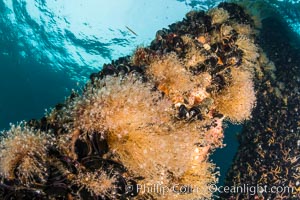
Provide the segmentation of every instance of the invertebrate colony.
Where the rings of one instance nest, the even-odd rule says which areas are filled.
[[[64,103],[57,105],[40,120],[32,120],[12,126],[10,130],[3,132],[0,149],[1,198],[32,199],[189,199],[213,198],[214,194],[208,190],[207,185],[218,182],[218,171],[214,163],[210,161],[209,156],[215,149],[223,147],[223,121],[228,120],[234,123],[240,123],[251,118],[251,114],[256,102],[254,82],[264,75],[264,68],[271,64],[262,59],[264,54],[257,44],[254,21],[240,6],[230,3],[223,3],[207,12],[201,11],[190,11],[182,21],[170,25],[168,29],[159,30],[149,47],[140,47],[130,56],[123,57],[104,65],[102,71],[93,74],[81,93],[73,92]],[[137,184],[150,186],[157,184],[168,186],[176,184],[187,187],[191,185],[202,189],[196,191],[191,188],[184,191],[174,191],[163,194],[137,190]]]

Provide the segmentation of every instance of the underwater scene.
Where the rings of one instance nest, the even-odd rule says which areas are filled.
[[[210,199],[235,200],[300,200],[300,0],[268,0],[264,1],[240,0],[113,0],[108,2],[103,0],[74,0],[70,1],[44,0],[0,0],[0,200],[109,200],[113,199],[152,200],[206,200]]]

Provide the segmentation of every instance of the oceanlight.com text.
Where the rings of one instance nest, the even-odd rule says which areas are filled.
[[[252,196],[259,194],[268,193],[274,193],[278,194],[283,193],[294,193],[294,187],[284,186],[277,186],[257,185],[253,185],[245,184],[237,186],[218,186],[215,184],[210,184],[205,187],[202,187],[190,185],[176,184],[169,186],[161,184],[138,184],[133,186],[129,185],[127,187],[127,192],[144,193],[156,194],[160,195],[164,195],[168,193],[176,193],[180,194],[195,193],[202,193],[203,191],[207,191],[218,194],[224,193],[239,194],[248,194]]]
[[[258,185],[254,185],[244,184],[237,186],[218,186],[214,184],[210,184],[208,189],[210,192],[217,193],[222,193],[241,194],[246,194],[253,195],[267,193],[277,193],[275,194],[284,193],[292,193],[294,192],[294,188],[293,187],[285,186],[278,186]]]

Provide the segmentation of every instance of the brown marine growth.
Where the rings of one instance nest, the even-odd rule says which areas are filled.
[[[245,18],[238,18],[225,6],[228,4],[223,4],[207,13],[194,11],[187,14],[183,21],[171,25],[169,29],[159,30],[150,47],[138,48],[130,58],[124,57],[105,65],[101,72],[93,74],[81,94],[74,92],[65,102],[48,113],[43,122],[46,126],[35,125],[35,129],[17,129],[12,127],[10,136],[2,140],[0,154],[1,162],[0,169],[4,178],[31,183],[32,176],[40,178],[45,191],[54,186],[60,187],[62,192],[54,197],[66,196],[76,199],[92,197],[107,197],[112,199],[137,197],[134,199],[212,199],[215,195],[207,189],[208,184],[218,183],[218,170],[209,157],[215,149],[223,147],[223,121],[242,122],[250,118],[256,99],[252,80],[260,67],[258,63],[259,51],[254,39],[254,34],[250,34],[247,25],[251,26],[251,20],[240,10],[240,14]],[[164,194],[151,191],[128,193],[123,189],[130,184],[138,184],[153,187],[157,184],[171,188],[175,185],[194,188],[187,191],[170,191]],[[59,179],[47,179],[47,174],[40,170],[48,169],[50,161],[56,161],[50,166],[60,172]],[[50,137],[37,129],[42,127],[46,127],[54,133],[56,140],[45,139]],[[16,177],[11,171],[16,167],[29,178]],[[51,156],[47,157],[47,145],[51,146]],[[34,161],[35,157],[39,157],[37,165]],[[46,180],[55,182],[46,185]],[[10,159],[11,152],[16,156]],[[16,143],[16,150],[11,147]],[[36,165],[43,167],[36,169]],[[21,130],[26,134],[20,134]]]
[[[26,127],[26,123],[23,122],[18,125],[12,125],[9,131],[3,132],[2,133],[0,148],[0,174],[4,177],[11,180],[16,179],[20,180],[21,184],[28,186],[36,184],[45,183],[47,180],[48,173],[47,162],[47,148],[55,142],[54,138],[49,134],[41,131]]]

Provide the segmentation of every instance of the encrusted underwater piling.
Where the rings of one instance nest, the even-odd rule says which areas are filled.
[[[238,192],[222,193],[222,199],[280,199],[293,200],[300,199],[300,94],[299,90],[300,82],[300,48],[299,50],[300,40],[299,35],[293,33],[287,23],[282,19],[280,14],[268,7],[272,14],[262,20],[262,27],[258,38],[260,46],[262,47],[269,59],[266,63],[274,63],[263,68],[263,76],[256,81],[257,89],[257,104],[254,110],[252,119],[246,123],[240,137],[240,146],[234,162],[227,176],[226,186],[230,187],[248,185],[248,188],[260,186],[260,190],[246,193]]]
[[[240,123],[251,118],[251,111],[255,105],[256,99],[253,80],[258,80],[263,74],[263,67],[272,66],[267,60],[256,42],[256,33],[253,20],[242,8],[234,4],[224,3],[208,11],[192,11],[181,21],[170,25],[168,29],[158,31],[155,38],[149,47],[139,47],[132,56],[124,57],[104,65],[100,72],[91,75],[91,79],[84,88],[82,94],[73,93],[64,103],[58,105],[41,120],[33,120],[13,126],[10,130],[3,133],[0,149],[1,198],[30,199],[207,199],[215,198],[213,192],[209,190],[208,184],[216,184],[218,180],[218,171],[215,165],[209,160],[209,156],[215,149],[223,146],[223,131],[222,124],[224,120]]]

